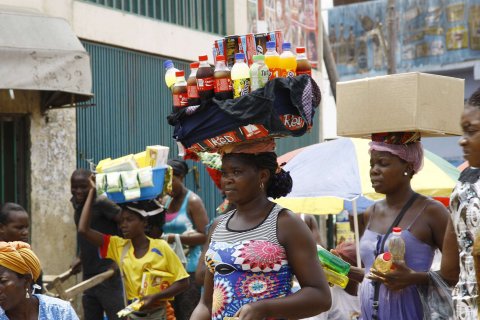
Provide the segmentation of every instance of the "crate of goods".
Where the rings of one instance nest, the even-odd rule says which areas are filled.
[[[152,174],[153,186],[149,187],[144,187],[140,188],[140,196],[133,199],[127,200],[123,191],[115,192],[106,192],[107,197],[111,200],[116,203],[123,203],[133,201],[149,200],[154,199],[159,196],[163,192],[166,173],[168,169],[168,166],[161,166],[163,167],[152,168]]]
[[[464,103],[464,80],[456,78],[415,72],[375,77],[337,83],[337,132],[339,136],[358,137],[370,137],[370,133],[409,131],[421,132],[423,136],[437,136],[460,135],[461,131],[459,120],[463,111]]]

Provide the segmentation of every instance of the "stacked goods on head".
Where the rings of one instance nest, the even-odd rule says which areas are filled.
[[[192,152],[215,151],[229,145],[276,137],[291,136],[301,136],[312,128],[314,112],[321,100],[319,88],[311,76],[311,68],[302,49],[299,56],[302,76],[296,77],[297,70],[297,56],[292,52],[290,43],[284,43],[280,30],[267,33],[228,36],[214,42],[213,54],[215,69],[209,64],[207,55],[199,56],[200,62],[191,63],[191,72],[187,82],[184,81],[184,71],[177,71],[177,83],[173,85],[174,103],[174,111],[168,118],[169,124],[175,127],[174,137],[180,144],[180,150],[187,149]],[[185,92],[187,96],[187,105],[183,104]],[[282,54],[282,45],[285,49]]]
[[[432,136],[461,135],[461,129],[459,123],[464,104],[464,80],[450,77],[415,72],[409,73],[389,75],[337,83],[337,131],[339,136],[358,137],[369,137],[372,133],[409,131],[414,132],[421,132],[422,136]]]

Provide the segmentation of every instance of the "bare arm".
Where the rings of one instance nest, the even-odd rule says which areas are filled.
[[[305,215],[306,222],[308,219],[308,223],[307,223],[311,231],[314,238],[316,244],[320,244],[321,246],[321,238],[318,224],[315,218],[311,215],[306,214],[308,215]]]
[[[459,252],[457,239],[455,230],[454,229],[453,222],[451,218],[449,218],[443,241],[441,266],[440,273],[443,279],[450,285],[455,285],[458,281],[460,269],[459,264]]]
[[[81,236],[94,245],[99,247],[103,245],[103,239],[104,235],[96,230],[90,228],[91,218],[91,208],[93,203],[94,197],[96,191],[94,185],[94,183],[90,180],[92,184],[85,202],[79,222],[78,231]]]
[[[194,230],[180,235],[180,239],[182,244],[192,246],[197,245],[201,245],[205,243],[207,239],[206,230],[206,226],[208,223],[208,218],[206,210],[202,200],[198,195],[192,193],[188,201],[188,206],[187,208],[189,217],[193,220]],[[174,235],[169,234],[167,240],[171,244],[174,240]]]
[[[295,293],[286,297],[262,300],[243,306],[237,315],[242,319],[261,319],[269,317],[276,318],[287,318],[292,319],[305,318],[317,315],[329,309],[331,305],[331,299],[330,290],[316,253],[316,246],[314,240],[305,223],[288,210],[284,210],[279,216],[278,225],[278,235],[280,243],[286,248],[288,261],[299,282],[301,289]]]
[[[208,249],[208,242],[206,242],[203,247],[202,250],[195,272],[195,278],[194,280],[197,285],[202,286],[204,282],[204,279],[206,271],[206,267],[204,262],[205,256],[205,254]]]
[[[182,243],[188,245],[200,245],[204,244],[207,240],[206,227],[208,223],[208,218],[206,210],[202,200],[198,195],[192,193],[188,202],[188,213],[193,221],[194,227],[194,232],[190,232],[186,234],[180,236]]]
[[[208,270],[204,267],[204,290],[202,294],[199,302],[197,306],[189,319],[193,320],[211,320],[211,314],[213,295],[213,274]],[[208,244],[210,243],[212,234],[221,218],[217,218],[212,225],[209,230],[208,240],[206,244],[202,253],[203,257],[208,249]],[[205,264],[203,259],[199,261],[199,264]]]

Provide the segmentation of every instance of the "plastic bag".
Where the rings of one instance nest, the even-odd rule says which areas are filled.
[[[175,234],[175,240],[173,243],[169,244],[172,249],[178,257],[185,268],[187,261],[186,254],[183,248],[181,240],[179,234]],[[166,241],[168,240],[168,234],[162,234],[162,239]]]
[[[440,276],[437,271],[428,271],[429,281],[428,285],[417,285],[417,289],[423,306],[424,320],[446,320],[453,319],[453,303],[451,293],[451,289]]]

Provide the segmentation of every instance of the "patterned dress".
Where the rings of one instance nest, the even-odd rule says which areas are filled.
[[[452,292],[452,296],[454,305],[455,319],[459,319],[470,320],[477,319],[478,305],[478,291],[472,254],[473,244],[476,235],[480,230],[480,169],[472,168],[467,168],[462,173],[451,195],[450,206],[454,226],[459,246],[460,270],[459,281]]]
[[[219,223],[213,233],[210,245],[205,257],[207,268],[214,276],[214,285],[211,320],[221,320],[225,317],[232,317],[243,305],[260,300],[287,296],[291,293],[292,279],[292,271],[288,263],[285,249],[278,241],[276,228],[278,215],[283,208],[276,204],[271,212],[261,224],[251,229],[239,231],[231,230],[228,226],[229,221],[235,215],[236,210],[227,213]]]

